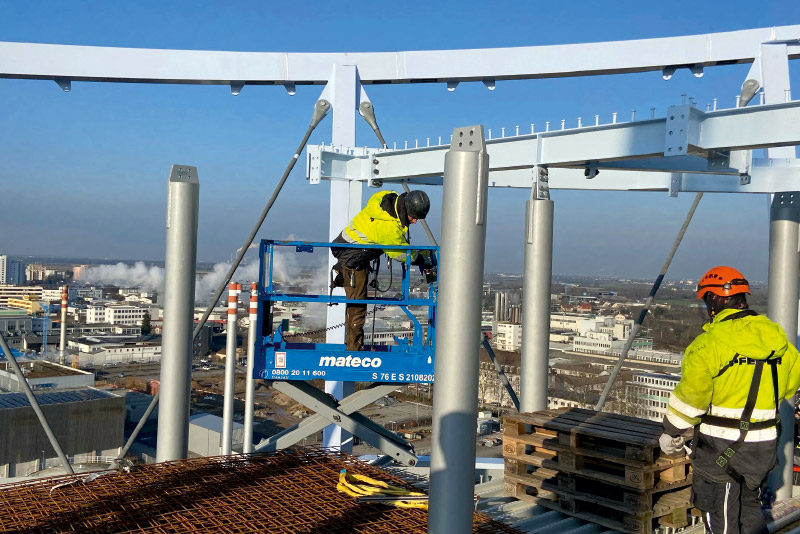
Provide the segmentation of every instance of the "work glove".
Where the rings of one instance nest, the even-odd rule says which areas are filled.
[[[666,433],[663,433],[659,439],[659,444],[663,453],[667,455],[674,455],[683,452],[685,440],[682,436],[673,437]]]

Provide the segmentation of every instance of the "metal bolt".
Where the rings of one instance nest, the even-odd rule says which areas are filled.
[[[595,117],[595,126],[598,126],[599,124],[599,114],[596,114]]]
[[[374,169],[373,172],[374,175],[378,175],[380,171],[378,169]]]
[[[715,112],[717,109],[717,104],[718,100],[719,99],[715,98],[711,101],[713,102],[712,107],[712,108]]]
[[[612,124],[616,124],[617,122],[617,112],[613,112],[612,115]]]
[[[634,122],[636,117],[636,109],[632,109],[631,112],[631,122]]]
[[[582,117],[578,117],[577,120],[578,124],[578,128],[581,128],[582,126]]]
[[[561,122],[561,130],[564,130],[565,128],[565,119],[562,119]]]
[[[544,131],[549,132],[550,122],[551,121],[546,121],[546,130]]]
[[[531,134],[535,133],[535,123],[531,123]]]
[[[515,128],[515,135],[519,136],[519,125],[516,125]]]
[[[505,129],[503,126],[501,129],[501,138],[504,138],[505,136]]]
[[[688,96],[684,93],[681,95],[682,99],[682,105],[685,105],[686,103],[686,96]]]

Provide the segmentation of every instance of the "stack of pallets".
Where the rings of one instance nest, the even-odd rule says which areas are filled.
[[[570,408],[504,416],[503,451],[505,466],[505,490],[507,494],[522,499],[533,500],[543,506],[611,528],[634,534],[649,534],[658,526],[683,527],[689,523],[691,472],[690,459],[684,454],[666,458],[659,449],[658,439],[662,432],[662,424],[647,420],[583,409]]]

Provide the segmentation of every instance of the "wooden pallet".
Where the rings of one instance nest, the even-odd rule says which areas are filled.
[[[596,413],[588,410],[571,409],[510,415],[504,419],[503,449],[504,457],[539,467],[545,467],[635,489],[670,488],[677,482],[687,479],[690,473],[690,461],[685,454],[675,457],[665,457],[659,453],[658,438],[662,432],[660,424],[615,414]]]
[[[659,453],[658,438],[662,431],[661,424],[641,419],[577,409],[563,409],[507,416],[504,420],[503,450],[505,462],[505,493],[521,499],[533,500],[546,507],[612,528],[635,534],[650,533],[655,520],[666,526],[678,527],[688,525],[687,513],[690,508],[691,467],[687,456],[665,457]]]

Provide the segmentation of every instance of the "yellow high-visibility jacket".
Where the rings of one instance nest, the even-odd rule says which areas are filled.
[[[381,207],[381,202],[387,194],[397,194],[392,191],[381,191],[372,195],[364,208],[353,218],[351,222],[341,233],[343,240],[350,243],[388,245],[408,245],[406,238],[407,226],[403,225],[399,217],[393,216]],[[388,249],[384,251],[389,257],[398,261],[405,261],[406,251]],[[397,198],[395,198],[394,210],[397,214]]]
[[[712,480],[723,481],[727,476],[725,470],[715,464],[715,460],[728,445],[739,438],[740,429],[703,422],[704,414],[736,420],[741,418],[753,380],[755,361],[780,358],[777,368],[779,401],[791,398],[800,386],[800,356],[780,326],[761,314],[725,319],[742,310],[727,309],[717,314],[711,323],[704,325],[704,331],[687,348],[683,359],[681,380],[672,393],[664,421],[665,432],[673,436],[699,424],[699,435],[693,445],[695,470]],[[750,429],[731,466],[745,478],[751,487],[755,487],[775,463],[777,429],[774,424],[764,428]],[[777,419],[771,367],[764,363],[756,403],[750,421],[755,422]]]

